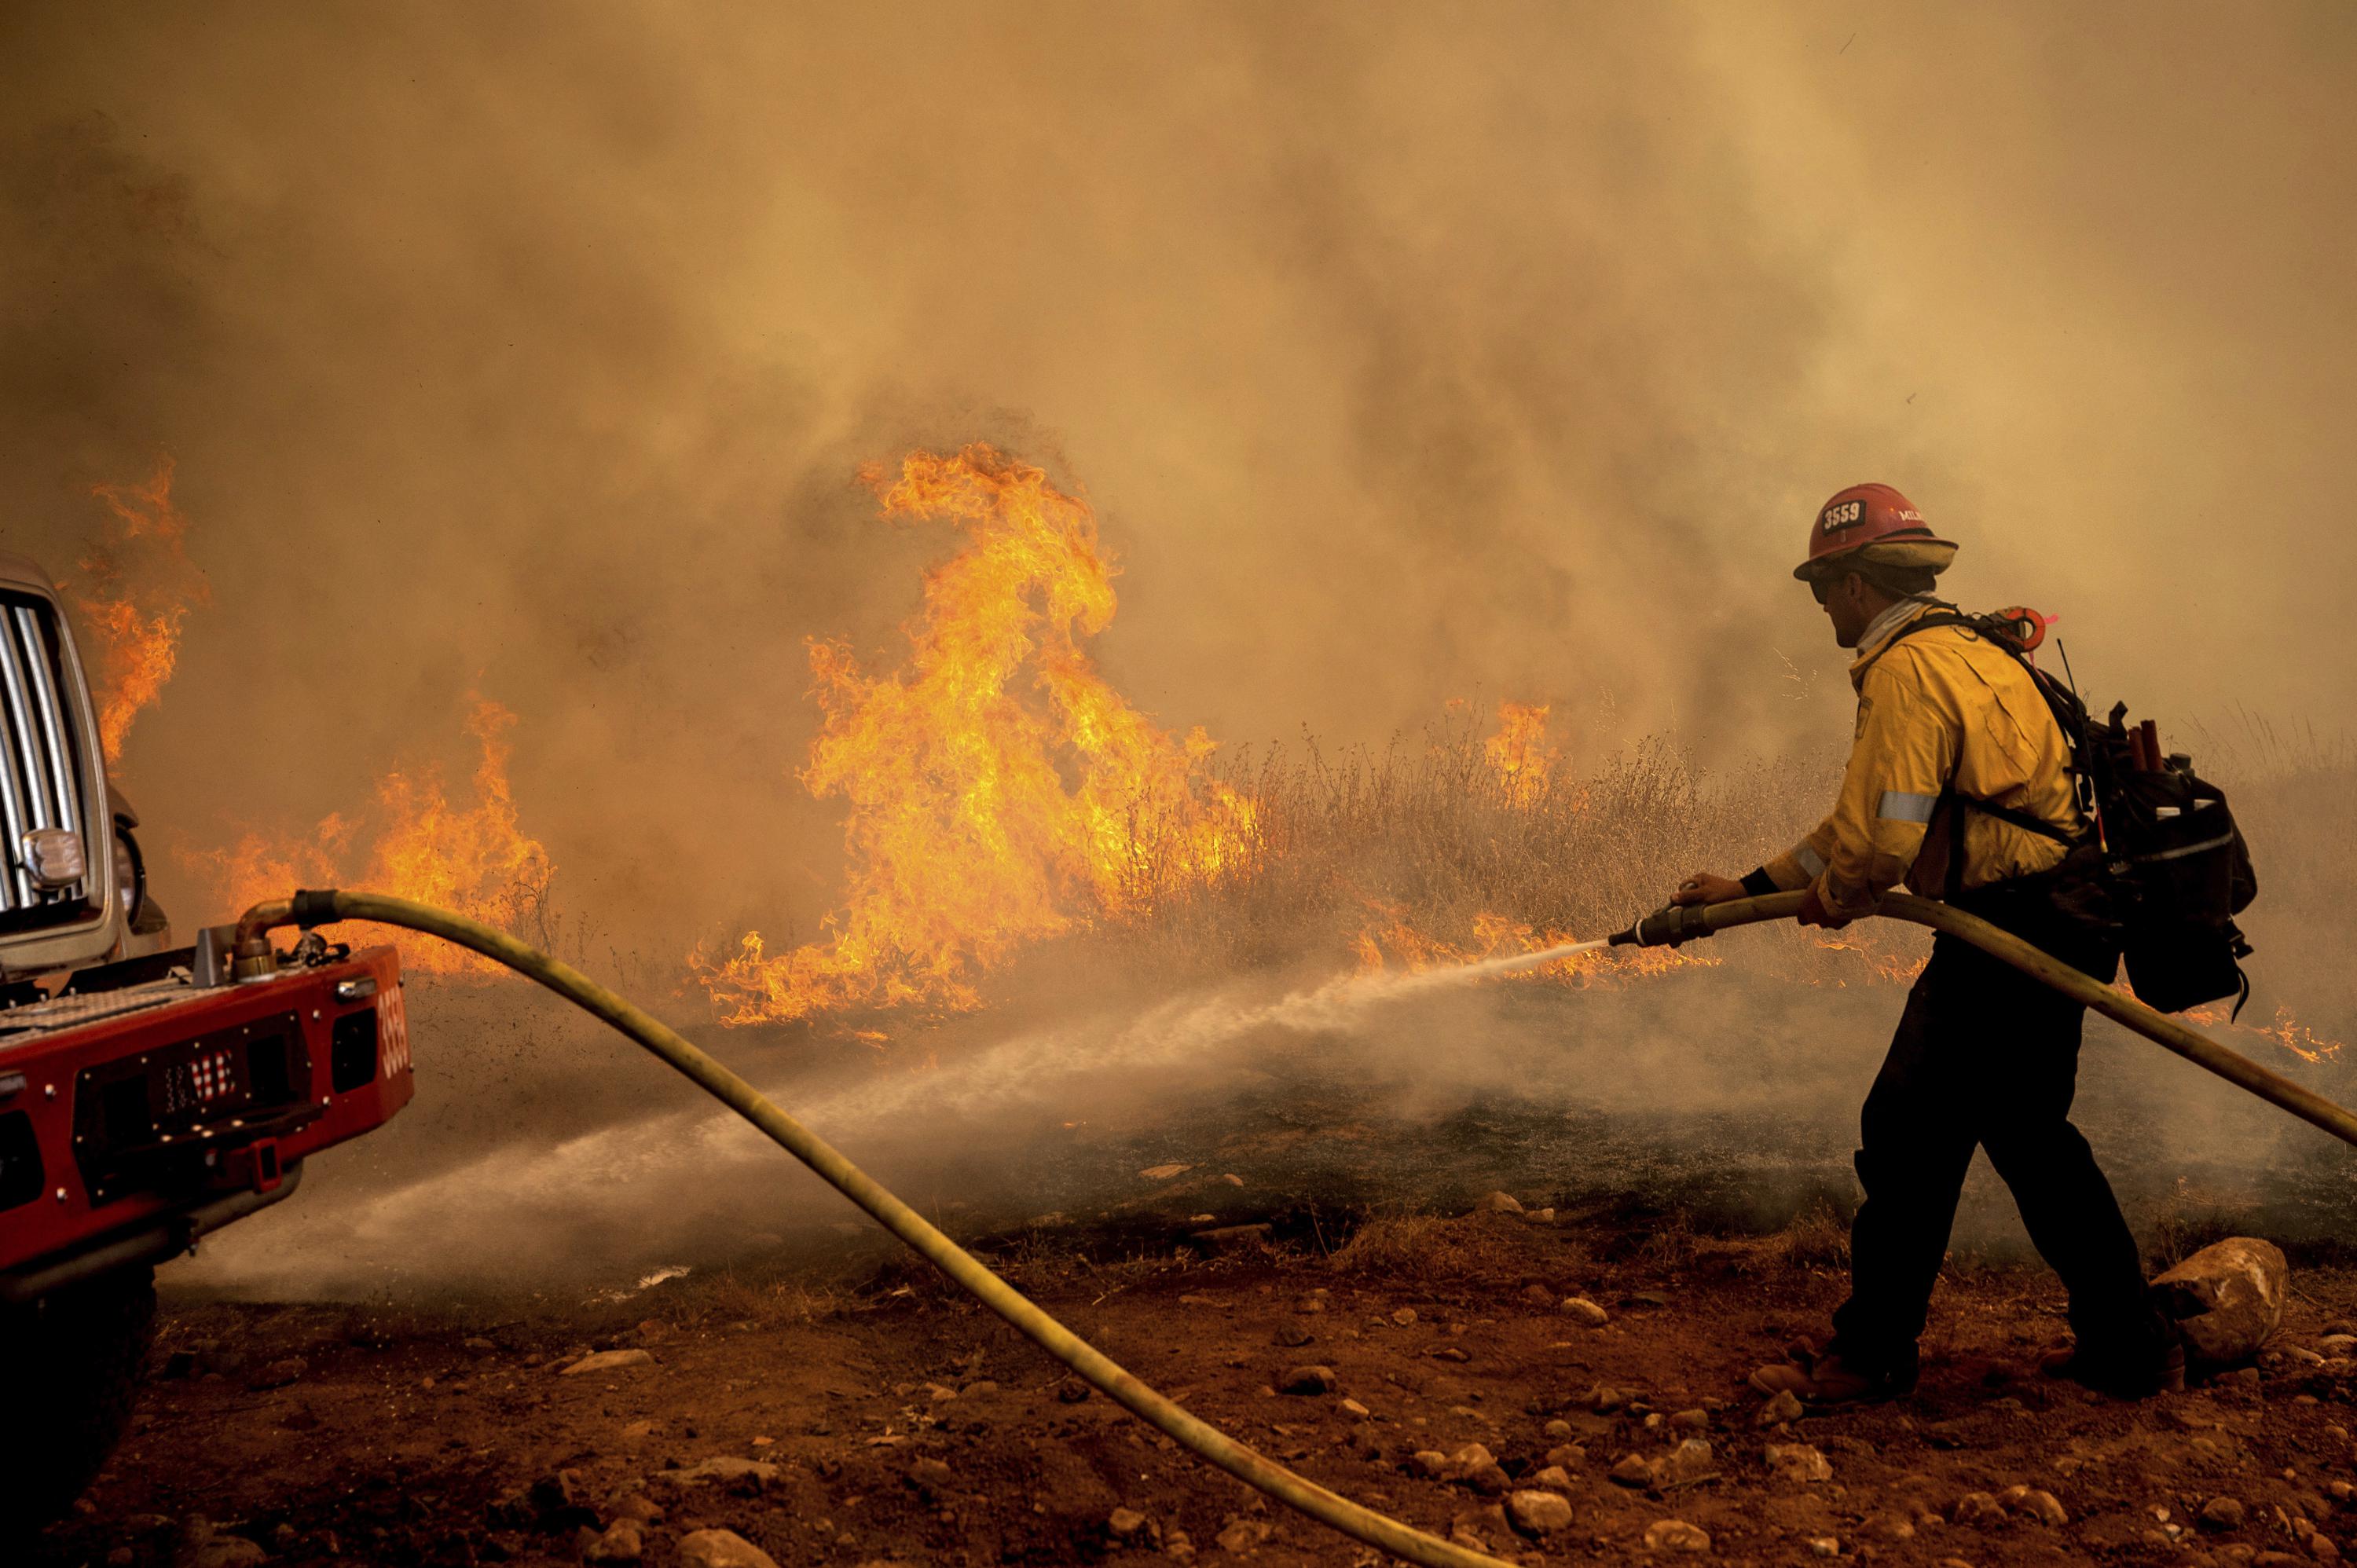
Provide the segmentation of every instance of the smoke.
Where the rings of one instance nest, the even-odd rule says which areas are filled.
[[[1466,693],[1549,704],[1571,769],[1630,736],[1668,729],[1711,764],[1840,744],[1850,698],[1821,617],[1786,575],[1821,497],[1865,478],[1893,481],[1966,547],[1947,584],[1966,603],[2050,610],[2090,692],[2175,719],[2245,709],[2344,732],[2357,694],[2357,632],[2338,602],[2357,559],[2335,454],[2357,412],[2356,16],[2344,6],[1683,6],[1207,5],[1163,8],[548,5],[124,10],[20,3],[0,12],[0,467],[10,547],[68,571],[105,521],[92,486],[142,479],[167,452],[211,605],[188,617],[173,680],[131,730],[118,778],[163,845],[220,847],[245,822],[301,827],[364,799],[396,761],[469,766],[466,693],[515,712],[514,798],[598,944],[674,958],[696,936],[806,932],[838,886],[839,822],[791,781],[813,731],[802,638],[886,648],[946,538],[877,523],[858,464],[991,439],[1090,498],[1124,566],[1121,615],[1094,648],[1115,685],[1173,728],[1376,743]],[[182,926],[221,918],[166,854],[156,881]]]
[[[0,20],[0,283],[12,303],[0,372],[0,460],[16,546],[62,567],[101,524],[88,486],[140,478],[168,450],[215,604],[189,622],[178,674],[130,736],[124,779],[150,819],[210,844],[227,816],[314,822],[424,745],[466,758],[459,695],[474,682],[520,714],[517,794],[576,891],[629,937],[815,917],[834,883],[832,821],[786,779],[810,734],[802,635],[885,643],[940,540],[877,526],[853,468],[916,443],[993,437],[1087,488],[1128,571],[1104,660],[1145,707],[1228,737],[1378,738],[1468,692],[1552,703],[1597,746],[1665,725],[1722,758],[1841,730],[1840,660],[1785,572],[1821,494],[1869,475],[1896,481],[1967,546],[1952,583],[1965,599],[2058,608],[2083,677],[2169,715],[2249,707],[2345,722],[2357,650],[2332,601],[2353,560],[2330,455],[2352,410],[2351,18],[2344,8],[1975,10],[1489,7],[1472,23],[1413,7],[1214,5],[1136,13],[802,6],[221,7],[167,16],[31,5]]]
[[[1550,1202],[1650,1201],[1740,1225],[1779,1225],[1823,1200],[1845,1198],[1858,1098],[1877,1061],[1895,993],[1767,988],[1737,973],[1694,969],[1637,987],[1587,991],[1404,983],[1396,977],[1232,979],[1176,993],[1094,986],[1095,1007],[972,1017],[935,1036],[938,1061],[865,1072],[726,1042],[761,1089],[956,1238],[1006,1236],[1043,1219],[1127,1232],[1153,1251],[1195,1230],[1316,1203],[1331,1212],[1405,1202],[1461,1208],[1498,1187]],[[221,1234],[174,1277],[185,1288],[325,1299],[603,1294],[664,1268],[707,1269],[780,1251],[834,1254],[873,1224],[750,1127],[576,1018],[476,991],[426,993],[414,1024],[443,1045],[421,1058],[421,1107],[338,1158],[316,1161],[296,1199]],[[2135,1222],[2232,1220],[2286,1240],[2331,1240],[2345,1229],[2346,1186],[2313,1160],[2323,1137],[2098,1020],[2091,1028],[2080,1114]],[[1970,1185],[1956,1246],[2026,1250],[2009,1198],[1986,1169]]]

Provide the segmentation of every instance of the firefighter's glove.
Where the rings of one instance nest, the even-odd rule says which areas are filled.
[[[1822,897],[1822,880],[1811,885],[1805,892],[1803,904],[1794,918],[1800,925],[1820,927],[1829,929],[1839,929],[1851,923],[1855,916],[1836,912],[1828,908]]]
[[[1674,906],[1709,905],[1726,902],[1745,897],[1746,890],[1740,882],[1706,872],[1697,872],[1682,883],[1669,900]]]

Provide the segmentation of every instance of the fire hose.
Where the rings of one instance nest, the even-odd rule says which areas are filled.
[[[249,909],[238,925],[233,970],[239,979],[267,978],[276,964],[266,932],[274,928],[359,919],[417,930],[472,950],[544,985],[615,1027],[702,1088],[788,1151],[931,1264],[1097,1390],[1195,1454],[1274,1499],[1351,1537],[1426,1568],[1512,1568],[1501,1560],[1456,1545],[1359,1505],[1289,1470],[1203,1422],[1122,1368],[1037,1305],[742,1078],[637,1006],[563,963],[474,918],[387,895],[341,891],[307,891]]]
[[[1993,956],[2212,1073],[2352,1145],[2357,1145],[2357,1114],[2239,1054],[2193,1028],[1978,918],[1944,903],[1909,895],[1885,894],[1872,913],[1910,921],[1972,943]],[[1805,895],[1796,891],[1729,900],[1717,904],[1664,908],[1609,940],[1615,945],[1672,946],[1737,926],[1791,918],[1798,912]]]
[[[1282,1504],[1361,1541],[1426,1568],[1508,1568],[1501,1560],[1436,1537],[1363,1507],[1277,1464],[1196,1417],[1122,1368],[1039,1307],[736,1073],[626,999],[490,926],[456,913],[390,896],[324,889],[256,905],[239,920],[232,969],[238,980],[266,979],[277,967],[268,931],[356,919],[414,929],[466,947],[547,987],[616,1028],[703,1089],[801,1161],[928,1262],[1093,1387],[1194,1454]],[[1892,894],[1875,912],[1910,920],[1968,941],[2347,1142],[2357,1144],[2357,1116],[1976,918],[1937,902]],[[1613,944],[1674,945],[1731,927],[1791,917],[1803,897],[1795,892],[1660,911],[1609,939]]]

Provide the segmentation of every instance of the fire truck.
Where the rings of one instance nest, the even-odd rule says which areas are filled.
[[[231,924],[201,929],[183,946],[148,891],[134,810],[107,777],[92,699],[56,585],[35,562],[0,552],[0,1343],[10,1363],[0,1394],[0,1540],[60,1514],[90,1482],[125,1426],[155,1334],[154,1270],[224,1226],[289,1197],[311,1154],[379,1127],[412,1098],[413,1080],[397,955],[389,946],[354,951],[311,932],[254,976],[232,974]]]

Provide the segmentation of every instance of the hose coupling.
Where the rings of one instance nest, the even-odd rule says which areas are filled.
[[[1666,946],[1674,948],[1688,940],[1711,936],[1715,929],[1706,921],[1706,906],[1687,906],[1669,905],[1641,918],[1630,928],[1609,938],[1611,945]]]
[[[232,951],[231,977],[237,983],[271,978],[276,972],[276,960],[273,945],[265,934],[239,939]]]
[[[302,890],[290,900],[266,901],[247,910],[236,926],[232,948],[231,976],[236,983],[269,979],[277,972],[277,959],[268,933],[277,928],[294,924],[306,929],[339,919],[335,890]]]

